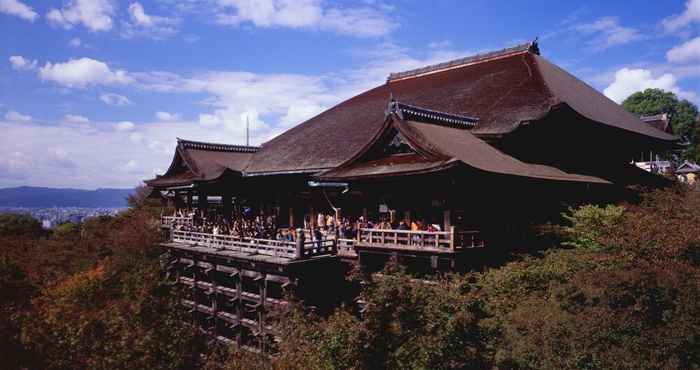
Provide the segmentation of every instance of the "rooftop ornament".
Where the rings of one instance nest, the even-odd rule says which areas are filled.
[[[455,128],[468,129],[474,128],[478,123],[478,118],[437,111],[401,103],[395,100],[392,95],[386,114],[397,114],[403,120],[407,120],[437,124]]]

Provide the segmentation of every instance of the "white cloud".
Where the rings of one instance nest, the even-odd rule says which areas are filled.
[[[667,32],[673,32],[678,31],[695,22],[700,22],[700,0],[688,0],[686,3],[686,8],[684,12],[679,15],[675,15],[665,18],[662,22],[663,26]]]
[[[146,14],[142,5],[137,2],[129,4],[128,11],[131,20],[123,22],[122,37],[129,38],[139,36],[143,36],[158,39],[172,35],[178,32],[177,25],[180,23],[178,19]]]
[[[695,62],[700,62],[700,37],[697,37],[675,47],[670,50],[666,54],[668,61],[675,63],[683,63],[697,61]]]
[[[105,93],[100,96],[100,100],[104,102],[105,104],[113,106],[123,106],[131,104],[131,101],[125,96],[113,93]]]
[[[222,24],[237,25],[248,22],[259,27],[278,27],[305,28],[334,31],[334,32],[362,37],[370,37],[387,35],[397,25],[387,17],[383,10],[368,6],[362,7],[347,7],[339,8],[327,7],[319,0],[218,0],[218,4],[224,9],[234,9],[234,12],[225,11],[217,15],[217,22]]]
[[[65,123],[78,124],[86,124],[90,123],[90,120],[86,117],[80,115],[76,115],[68,114],[66,115],[65,115],[63,120]]]
[[[672,92],[682,98],[697,101],[697,95],[693,92],[683,90],[678,86],[676,77],[672,74],[668,73],[655,77],[650,69],[636,69],[622,68],[615,73],[614,81],[603,91],[605,95],[616,102],[620,103],[633,93],[650,88],[657,88]]]
[[[117,123],[115,127],[118,131],[130,131],[134,129],[136,127],[135,126],[132,122],[128,121],[124,121]]]
[[[419,67],[473,53],[444,50],[430,50],[418,57],[390,43],[386,43],[374,48],[357,52],[356,58],[362,58],[365,67],[321,75],[283,74],[261,74],[238,71],[221,71],[182,75],[160,71],[152,72],[127,73],[131,86],[152,92],[175,94],[190,94],[207,97],[201,102],[202,110],[197,118],[191,121],[175,120],[161,121],[156,114],[151,122],[139,122],[129,129],[130,125],[117,122],[96,122],[89,124],[39,124],[30,122],[20,125],[0,121],[0,132],[13,139],[0,146],[0,173],[8,173],[12,169],[12,177],[0,175],[0,186],[12,186],[22,184],[57,186],[101,187],[134,186],[143,179],[153,177],[153,168],[166,168],[171,160],[177,137],[195,140],[241,144],[245,143],[245,118],[250,120],[252,144],[259,144],[349,97],[368,88],[384,83],[389,73]],[[66,157],[76,162],[73,169],[48,164],[56,161],[56,156],[47,152],[47,148],[67,148]],[[12,165],[6,162],[13,152],[31,153],[32,157],[26,161],[19,155]],[[162,106],[162,112],[174,116],[179,106]],[[113,171],[104,171],[104,163],[115,163]],[[132,160],[137,161],[130,169],[126,165]]]
[[[30,122],[32,119],[32,117],[28,115],[24,115],[19,113],[20,112],[13,111],[9,111],[4,116],[7,121],[14,122]]]
[[[76,48],[79,48],[82,44],[81,39],[76,37],[76,38],[71,39],[69,42],[69,46]]]
[[[80,59],[71,59],[64,63],[58,63],[54,64],[47,62],[44,67],[39,68],[39,76],[44,80],[53,81],[67,87],[85,87],[89,85],[103,85],[126,84],[132,82],[132,78],[124,70],[111,70],[106,63],[96,60],[88,58],[82,58]]]
[[[4,13],[10,15],[16,16],[29,21],[32,22],[39,16],[33,9],[33,8],[17,0],[0,0],[0,13]]]
[[[29,60],[21,56],[10,56],[9,60],[14,70],[22,71],[26,71],[35,69],[37,65],[37,60]]]
[[[67,4],[61,9],[51,9],[46,15],[49,22],[63,27],[69,29],[76,25],[81,24],[93,32],[106,31],[110,30],[113,26],[113,22],[112,17],[115,11],[115,7],[112,0],[69,0]]]
[[[155,115],[158,120],[163,121],[175,121],[180,119],[179,115],[178,114],[174,114],[162,111],[158,111]]]
[[[613,46],[625,44],[637,41],[643,38],[642,34],[637,29],[621,26],[617,17],[602,17],[591,23],[584,24],[580,24],[575,27],[576,30],[587,34],[591,34],[596,35],[588,44],[597,50],[603,50]]]
[[[138,144],[142,143],[144,139],[142,134],[140,133],[133,133],[129,135],[129,140],[133,143]]]

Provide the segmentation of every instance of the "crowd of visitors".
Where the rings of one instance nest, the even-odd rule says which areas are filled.
[[[278,224],[277,215],[260,213],[256,215],[248,208],[244,208],[239,212],[235,213],[229,218],[220,213],[213,212],[203,215],[199,210],[189,209],[182,209],[176,210],[173,216],[188,220],[188,222],[175,222],[173,226],[176,230],[196,232],[218,235],[231,235],[244,238],[269,239],[295,241],[297,237],[295,229],[280,228]],[[330,214],[318,213],[312,222],[311,218],[307,216],[304,221],[304,229],[309,231],[305,237],[314,241],[320,241],[337,237],[341,239],[356,239],[358,231],[363,229],[421,231],[441,231],[440,224],[431,224],[418,220],[408,222],[404,220],[391,220],[387,217],[382,217],[377,221],[373,221],[361,215],[353,220],[347,217],[337,218]]]

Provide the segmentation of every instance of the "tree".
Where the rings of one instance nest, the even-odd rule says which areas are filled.
[[[43,234],[43,230],[39,221],[29,215],[17,214],[0,214],[0,236],[39,236]]]
[[[623,101],[622,106],[629,111],[638,115],[653,115],[667,113],[674,134],[680,136],[682,141],[691,144],[683,154],[683,157],[689,159],[697,161],[700,160],[700,151],[697,146],[700,146],[700,138],[697,125],[699,113],[697,106],[685,99],[681,100],[673,93],[665,91],[661,89],[647,89],[641,92],[636,92]]]

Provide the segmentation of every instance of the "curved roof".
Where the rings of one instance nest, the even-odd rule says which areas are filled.
[[[606,125],[619,128],[633,135],[641,135],[661,141],[674,141],[675,137],[651,128],[591,87],[539,56],[536,44],[531,43],[512,48],[394,75],[384,84],[351,98],[295,127],[264,144],[246,169],[246,174],[303,171],[313,172],[338,166],[363,148],[383,127],[386,103],[392,95],[401,102],[447,113],[479,118],[479,123],[471,132],[478,137],[506,134],[514,130],[523,122],[541,119],[556,105],[566,104],[588,119]]]
[[[165,187],[189,185],[196,181],[208,181],[218,179],[225,171],[231,171],[242,173],[259,147],[209,143],[178,139],[178,143],[174,157],[168,170],[165,174],[154,179],[145,181],[147,185],[154,187]]]
[[[382,176],[388,176],[421,173],[439,170],[460,163],[485,172],[547,180],[609,184],[610,182],[597,177],[567,173],[554,167],[523,162],[502,152],[475,136],[468,130],[440,124],[414,121],[404,121],[395,114],[391,114],[384,126],[383,131],[393,125],[402,135],[417,153],[406,155],[397,155],[370,161],[362,161],[360,154],[340,166],[319,175],[324,180],[344,180]],[[364,148],[361,153],[366,153],[371,148],[371,144]]]

